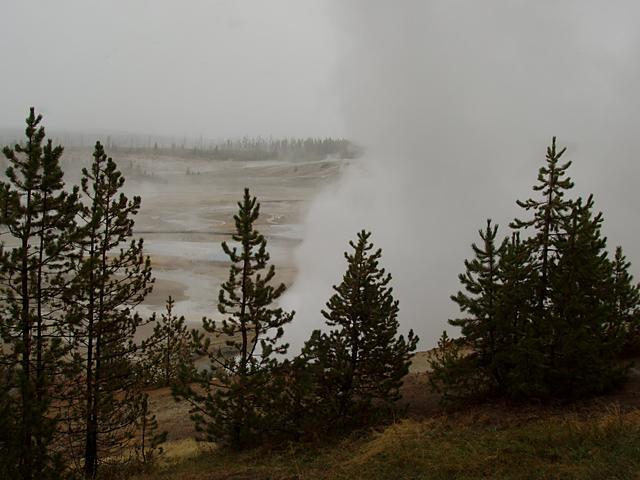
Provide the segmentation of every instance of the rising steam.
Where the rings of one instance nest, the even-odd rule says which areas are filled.
[[[360,228],[372,230],[374,243],[383,249],[383,263],[393,275],[403,329],[413,328],[421,338],[421,348],[430,348],[456,310],[448,296],[458,289],[457,276],[487,216],[496,220],[506,234],[506,224],[520,213],[514,199],[528,197],[551,136],[556,135],[574,164],[570,172],[576,183],[575,194],[595,193],[598,208],[605,213],[605,232],[609,237],[609,248],[622,244],[637,273],[640,262],[640,221],[637,212],[640,165],[636,115],[640,105],[640,56],[637,25],[640,14],[640,4],[632,1],[423,1],[390,2],[366,0],[336,3],[335,14],[340,27],[341,67],[336,76],[342,98],[348,136],[365,147],[367,153],[310,206],[306,220],[304,242],[296,254],[300,273],[284,304],[299,311],[289,336],[296,350],[312,329],[322,325],[321,310],[346,267],[342,253]]]

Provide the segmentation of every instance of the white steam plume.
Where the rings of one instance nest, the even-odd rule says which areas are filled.
[[[457,277],[471,251],[470,246],[488,216],[499,222],[503,235],[511,218],[522,214],[515,205],[516,198],[528,198],[550,137],[557,135],[560,144],[568,146],[567,158],[575,161],[570,173],[576,183],[575,194],[595,193],[597,207],[603,211],[610,249],[621,243],[635,268],[640,264],[640,219],[637,213],[640,173],[640,140],[638,133],[640,51],[637,25],[640,18],[640,4],[633,1],[427,1],[421,0],[397,2],[363,0],[337,3],[335,10],[343,46],[341,68],[337,75],[349,137],[364,146],[367,154],[312,203],[305,222],[305,240],[297,253],[300,275],[283,303],[299,312],[289,335],[295,352],[312,329],[323,324],[320,312],[346,267],[342,253],[360,228],[372,230],[374,243],[383,249],[382,264],[392,273],[403,329],[413,328],[421,338],[421,348],[430,348],[456,310],[448,296],[459,289]]]

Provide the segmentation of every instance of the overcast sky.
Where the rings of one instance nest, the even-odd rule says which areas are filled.
[[[2,25],[0,32],[0,127],[21,127],[28,108],[32,104],[45,115],[45,125],[55,129],[103,133],[109,131],[214,138],[245,135],[306,136],[339,136],[344,132],[335,86],[338,48],[331,6],[328,2],[307,0],[250,1],[242,0],[29,0],[3,0],[0,6]]]

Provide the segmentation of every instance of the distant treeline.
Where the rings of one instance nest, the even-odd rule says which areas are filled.
[[[328,157],[337,158],[355,158],[358,154],[358,148],[348,140],[329,138],[313,138],[269,139],[244,137],[240,140],[227,140],[221,143],[204,147],[195,146],[190,150],[193,155],[219,160],[256,160],[275,159],[298,160],[321,160]],[[172,145],[171,150],[177,150],[176,146]],[[159,149],[158,145],[154,145],[154,149]]]
[[[110,138],[107,139],[107,148],[113,151],[123,151],[127,153],[139,152],[152,150],[157,153],[166,154],[185,154],[197,157],[218,160],[242,160],[246,161],[275,159],[298,160],[321,160],[328,157],[344,159],[358,157],[359,149],[347,139],[319,138],[313,138],[269,139],[244,137],[240,139],[228,139],[220,143],[206,142],[201,140],[189,147],[185,141],[179,144],[173,142],[167,146],[155,142],[151,145],[141,146],[120,146]]]
[[[152,150],[155,154],[189,156],[219,160],[271,160],[275,159],[290,160],[320,160],[327,158],[351,159],[360,155],[360,148],[347,139],[326,137],[322,138],[269,138],[245,136],[241,138],[218,140],[207,139],[203,137],[195,138],[182,137],[178,138],[146,135],[116,134],[107,136],[104,145],[109,151],[123,153],[144,153]],[[91,139],[95,136],[73,133],[59,133],[51,136],[54,143],[63,143],[67,150],[77,148],[82,149],[92,147]],[[19,143],[23,132],[10,130],[0,130],[0,144],[11,145]]]

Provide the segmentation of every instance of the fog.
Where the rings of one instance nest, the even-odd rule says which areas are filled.
[[[8,0],[0,6],[3,27],[0,31],[0,59],[3,72],[0,91],[0,127],[13,127],[26,116],[27,108],[34,104],[45,116],[46,124],[58,130],[84,131],[104,135],[116,132],[218,138],[248,135],[301,136],[341,136],[342,126],[333,79],[337,49],[329,4],[310,0],[280,0],[273,2],[241,0],[190,0],[186,2],[171,0],[64,0],[53,2],[42,0],[24,2]]]
[[[150,1],[41,0],[29,2],[6,1],[2,6],[0,106],[0,128],[17,128],[32,104],[45,116],[45,125],[57,131],[90,132],[103,137],[113,133],[131,134],[215,139],[243,136],[344,136],[360,144],[366,153],[306,204],[302,243],[295,252],[297,277],[282,303],[298,312],[287,335],[295,350],[323,320],[320,311],[346,267],[342,253],[360,229],[372,230],[374,243],[383,249],[382,265],[393,275],[403,332],[412,327],[421,338],[420,348],[430,348],[457,309],[448,297],[459,289],[457,278],[487,217],[499,223],[504,235],[509,220],[522,215],[514,201],[528,197],[552,135],[567,149],[576,195],[595,194],[596,206],[604,212],[610,251],[620,243],[640,277],[640,225],[637,212],[640,144],[637,115],[640,110],[640,4],[634,1],[546,0],[459,1],[283,0],[268,2],[237,0]],[[203,180],[200,189],[204,198],[213,187]],[[271,201],[280,201],[282,192],[274,186]],[[268,180],[279,187],[276,173]],[[180,213],[191,208],[180,203]]]
[[[489,217],[500,224],[503,235],[511,218],[524,215],[515,205],[516,198],[528,198],[552,136],[557,134],[560,145],[567,145],[576,195],[595,194],[596,206],[604,212],[610,249],[622,244],[637,276],[640,259],[637,180],[640,176],[638,126],[640,56],[638,30],[640,7],[637,2],[559,1],[435,1],[375,2],[362,0],[335,4],[343,48],[340,85],[347,136],[366,146],[368,154],[310,207],[305,226],[305,241],[297,253],[301,272],[286,302],[299,313],[291,338],[296,346],[310,328],[320,327],[323,319],[318,313],[346,267],[341,253],[359,229],[373,230],[373,242],[384,250],[382,263],[392,273],[403,329],[413,328],[421,338],[421,348],[429,348],[457,311],[449,296],[458,290],[457,274],[463,270],[463,260],[471,256],[470,242],[478,240],[477,232]]]

